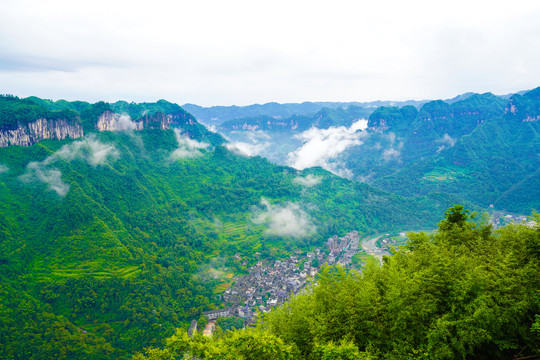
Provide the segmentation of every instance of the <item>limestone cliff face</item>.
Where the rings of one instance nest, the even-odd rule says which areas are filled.
[[[182,127],[188,125],[196,125],[197,121],[192,116],[187,113],[177,112],[179,113],[165,114],[159,112],[152,115],[145,115],[137,120],[133,120],[128,116],[106,111],[98,119],[96,127],[99,131],[113,131],[132,130],[139,131],[149,129],[157,129],[166,130],[171,128],[171,125]]]
[[[132,121],[129,116],[117,114],[109,111],[106,111],[99,117],[96,126],[97,129],[102,132],[107,131],[137,130],[143,130],[144,126],[141,121],[137,122]]]
[[[45,139],[56,139],[61,140],[68,137],[73,138],[79,138],[83,136],[83,130],[80,123],[70,123],[64,119],[50,119],[40,118],[35,121],[30,123],[25,126],[19,126],[13,129],[0,129],[0,147],[6,147],[11,145],[28,146]]]
[[[105,111],[98,119],[96,126],[97,129],[102,132],[107,131],[116,131],[131,130],[140,131],[146,129],[158,129],[165,130],[170,128],[170,124],[174,115],[169,114],[167,115],[161,113],[157,113],[151,116],[145,115],[141,119],[134,121],[127,115],[122,115],[108,111]]]

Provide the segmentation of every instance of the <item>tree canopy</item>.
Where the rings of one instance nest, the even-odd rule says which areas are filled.
[[[297,359],[507,359],[513,356],[522,357],[538,354],[540,350],[540,279],[539,275],[540,245],[540,230],[539,226],[510,225],[495,231],[485,222],[478,220],[460,205],[455,205],[447,211],[438,231],[431,235],[424,233],[410,233],[411,246],[384,258],[383,266],[374,261],[361,273],[338,267],[327,267],[321,272],[316,285],[264,316],[256,330],[229,332],[222,338],[212,339],[187,339],[181,331],[166,347],[167,354],[195,353],[202,359],[218,359],[217,350],[205,353],[202,348],[221,348],[244,359],[240,350],[225,347],[236,339],[247,337],[256,343],[253,347],[275,346],[282,347],[284,359],[291,354]],[[184,339],[182,348],[170,346],[179,338]],[[535,214],[536,224],[540,223],[540,217]],[[152,359],[150,349],[146,358]],[[146,357],[139,353],[139,360]]]

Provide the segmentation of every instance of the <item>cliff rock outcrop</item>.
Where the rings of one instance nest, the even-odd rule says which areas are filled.
[[[83,136],[83,129],[80,123],[71,123],[63,119],[51,119],[41,118],[24,126],[20,125],[17,127],[12,129],[6,128],[0,129],[0,147],[6,147],[11,145],[28,146],[45,139],[56,139],[61,140],[68,137],[73,138],[79,138]]]

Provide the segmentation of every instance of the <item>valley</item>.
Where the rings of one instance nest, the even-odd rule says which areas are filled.
[[[303,115],[292,122],[256,123],[270,126],[256,131],[260,139],[282,139],[289,150],[277,147],[274,156],[283,160],[302,147],[321,141],[322,148],[341,142],[334,157],[325,157],[322,166],[310,166],[300,169],[253,154],[242,153],[230,138],[232,131],[222,136],[207,129],[180,106],[163,100],[154,103],[56,102],[35,98],[0,97],[0,206],[0,278],[4,286],[0,291],[0,352],[0,357],[34,359],[128,359],[145,347],[159,347],[178,329],[187,329],[192,322],[215,317],[218,328],[233,314],[250,324],[257,309],[270,318],[311,289],[308,279],[323,279],[328,276],[328,265],[338,264],[370,275],[378,262],[369,259],[382,257],[380,234],[397,234],[405,229],[433,229],[446,209],[460,201],[481,212],[493,197],[471,196],[492,190],[485,184],[499,181],[501,197],[519,206],[498,208],[502,200],[492,202],[500,226],[525,212],[539,200],[535,195],[534,156],[538,143],[536,134],[527,132],[536,126],[534,93],[513,99],[512,128],[527,159],[518,154],[502,165],[512,174],[478,172],[495,161],[469,155],[460,158],[464,165],[468,159],[476,165],[467,167],[450,156],[451,167],[440,158],[477,142],[476,138],[497,127],[497,121],[487,120],[452,144],[441,142],[439,135],[423,141],[425,147],[420,158],[411,153],[409,160],[404,149],[419,139],[419,132],[405,139],[406,126],[387,117],[387,111],[415,124],[427,110],[358,108],[321,110],[315,115]],[[398,195],[373,185],[385,182],[394,186]],[[427,181],[434,187],[429,191],[411,188]],[[385,131],[384,126],[395,126],[395,138]],[[460,181],[472,184],[459,193]],[[504,142],[505,149],[515,151],[515,144]],[[520,163],[520,176],[510,169]],[[499,151],[501,143],[494,143],[493,152]],[[283,128],[283,124],[292,124],[296,129]],[[369,121],[357,119],[369,113]],[[286,140],[291,134],[297,145]],[[445,188],[450,182],[458,187]]]

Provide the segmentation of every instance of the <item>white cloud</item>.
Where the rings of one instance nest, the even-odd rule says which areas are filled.
[[[57,157],[68,162],[77,159],[85,159],[90,165],[95,166],[104,164],[108,157],[116,158],[119,156],[119,152],[113,144],[106,144],[101,142],[94,137],[91,136],[82,140],[73,142],[64,146],[44,161],[53,162]]]
[[[383,159],[386,161],[394,160],[400,158],[401,154],[402,153],[398,150],[393,148],[390,148],[383,151]]]
[[[340,176],[350,177],[351,172],[342,165],[336,158],[346,150],[353,146],[362,144],[362,138],[365,133],[357,130],[364,130],[367,126],[367,121],[362,119],[357,121],[347,128],[343,126],[337,127],[331,127],[327,129],[312,128],[295,136],[303,141],[303,145],[296,150],[288,154],[288,165],[301,170],[309,167],[320,166]]]
[[[260,130],[254,131],[233,131],[229,133],[232,136],[222,135],[230,142],[225,145],[229,150],[241,155],[248,156],[253,156],[262,155],[271,145],[271,141],[266,141],[272,138],[265,132]],[[239,141],[231,141],[231,136],[238,140]]]
[[[429,0],[397,1],[363,1],[343,0],[333,3],[303,0],[294,1],[276,0],[272,2],[239,0],[176,2],[157,0],[152,3],[122,0],[90,2],[21,0],[1,2],[2,22],[0,26],[0,82],[5,90],[22,96],[31,95],[66,99],[149,101],[162,98],[181,103],[190,102],[203,105],[260,103],[265,102],[375,100],[380,99],[397,100],[450,97],[468,91],[506,93],[538,86],[540,49],[536,44],[540,43],[540,3],[535,0],[517,0],[514,7],[501,0],[453,1],[451,5]],[[178,21],[178,14],[190,14]]]
[[[382,154],[383,160],[388,162],[393,160],[396,161],[400,161],[402,155],[400,150],[403,146],[403,142],[397,142],[398,138],[396,136],[394,132],[390,132],[385,136],[389,142],[389,148],[385,149]],[[382,146],[379,143],[379,150]]]
[[[227,143],[226,146],[229,150],[242,155],[249,156],[255,156],[259,155],[268,147],[269,143],[259,143],[255,144],[246,142],[234,142],[232,143]]]
[[[4,173],[9,171],[9,168],[6,166],[2,164],[0,164],[0,174]]]
[[[261,202],[262,209],[258,209],[252,220],[255,224],[265,224],[267,227],[265,234],[272,236],[285,236],[297,238],[309,236],[315,232],[316,228],[311,222],[308,215],[298,204],[290,202],[280,205],[276,205],[270,204],[268,200],[263,198]]]
[[[135,130],[137,127],[136,123],[132,121],[131,117],[127,114],[115,114],[115,125],[114,127],[115,131],[120,131]]]
[[[55,168],[51,168],[47,167],[44,162],[30,162],[27,166],[26,172],[21,176],[21,180],[25,182],[38,181],[46,183],[48,186],[49,190],[54,191],[60,196],[65,196],[68,192],[70,188],[70,185],[64,182],[61,178],[62,174],[59,170]]]
[[[201,155],[200,150],[208,148],[209,144],[201,142],[191,139],[186,135],[185,135],[178,129],[174,129],[175,136],[178,143],[178,148],[172,152],[170,156],[170,160],[175,160],[187,158],[192,158]]]
[[[61,160],[69,162],[78,159],[84,160],[93,167],[104,164],[108,158],[117,158],[120,154],[114,145],[102,143],[93,136],[88,137],[63,146],[57,151],[42,161],[38,162],[31,162],[27,165],[25,173],[20,176],[21,181],[28,183],[34,181],[45,182],[48,186],[49,190],[54,191],[60,196],[65,196],[68,192],[71,186],[62,180],[62,175],[61,171],[51,165]]]
[[[435,141],[441,144],[437,150],[437,152],[439,152],[449,147],[453,147],[455,145],[456,141],[457,140],[453,138],[446,133],[442,136],[444,137]]]
[[[310,187],[312,187],[318,185],[322,182],[322,176],[317,176],[310,174],[305,177],[297,177],[293,179],[294,182],[303,186]]]

